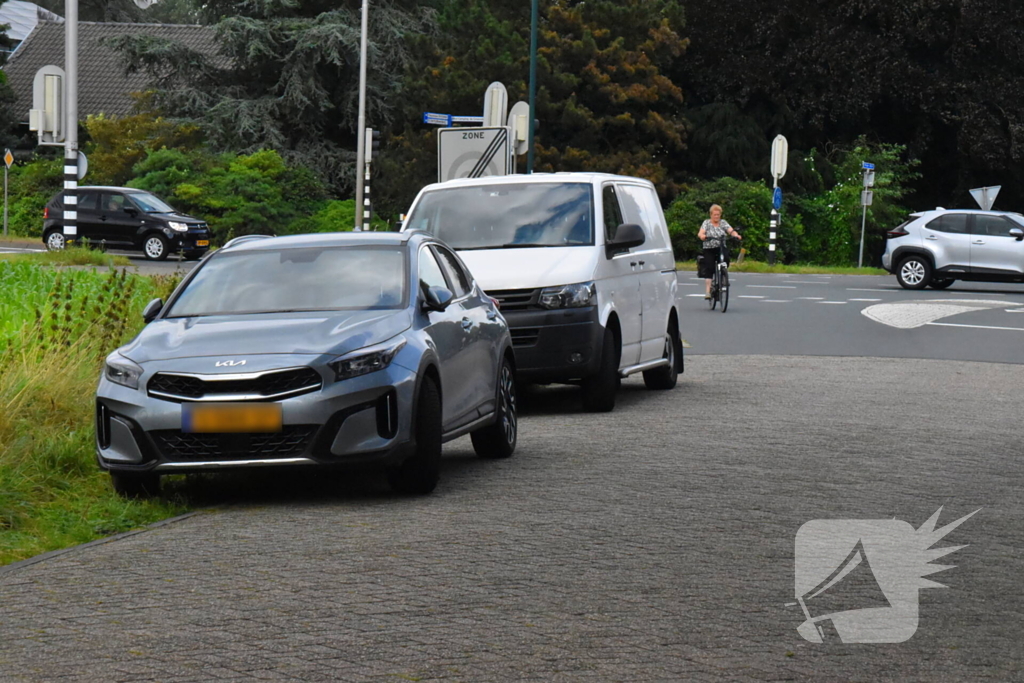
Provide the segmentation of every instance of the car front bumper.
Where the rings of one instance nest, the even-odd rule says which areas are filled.
[[[541,382],[556,382],[580,379],[596,373],[600,363],[605,329],[600,324],[597,306],[582,308],[550,310],[527,310],[503,312],[511,333],[517,368],[517,374],[526,381]]]
[[[185,372],[180,365],[172,369],[165,363],[150,364],[164,367],[147,368],[136,391],[101,378],[96,400],[96,450],[100,467],[107,470],[166,473],[276,466],[344,466],[394,463],[406,457],[411,443],[411,419],[416,386],[416,372],[393,363],[385,369],[337,383],[327,367],[316,368],[323,378],[322,388],[278,401],[282,408],[283,427],[279,433],[199,434],[182,431],[182,402],[151,396],[145,387],[159,370]],[[280,367],[298,367],[294,362]]]

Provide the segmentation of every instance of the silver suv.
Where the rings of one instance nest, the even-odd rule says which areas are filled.
[[[887,244],[882,259],[883,268],[896,275],[901,286],[908,289],[922,289],[928,286],[938,289],[948,288],[955,280],[998,282],[1024,282],[1024,216],[1016,213],[973,210],[950,210],[938,208],[934,210],[911,214],[908,220],[887,234]]]

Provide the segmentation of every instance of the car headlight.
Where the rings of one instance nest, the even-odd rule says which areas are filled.
[[[593,304],[596,296],[596,283],[592,282],[579,283],[546,288],[542,290],[539,299],[540,306],[550,309],[585,307]]]
[[[139,385],[139,380],[144,370],[137,364],[121,355],[115,351],[106,358],[104,374],[107,379],[112,382],[133,389],[138,389]]]
[[[328,364],[334,371],[336,381],[348,379],[371,373],[388,367],[395,356],[406,344],[406,340],[404,338],[377,345],[363,348],[340,357]]]
[[[180,232],[187,232],[188,228],[187,224],[180,222],[169,221],[168,225],[172,230]]]

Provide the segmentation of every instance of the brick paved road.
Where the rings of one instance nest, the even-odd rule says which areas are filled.
[[[517,455],[506,462],[479,462],[463,440],[450,445],[442,487],[429,499],[396,499],[374,478],[326,481],[322,477],[252,480],[253,492],[214,512],[0,573],[0,680],[160,681],[283,680],[623,681],[700,679],[1011,680],[1024,668],[1022,574],[1021,402],[1024,366],[936,361],[701,356],[690,359],[685,380],[674,393],[652,393],[630,380],[615,414],[583,415],[570,387],[534,394]],[[793,600],[793,540],[798,527],[812,518],[902,518],[917,527],[943,504],[942,522],[984,508],[941,544],[971,544],[945,561],[958,567],[933,577],[950,588],[922,591],[920,629],[910,641],[895,645],[811,645],[797,636],[800,612],[783,604]],[[213,499],[227,497],[232,488],[222,480],[205,485]]]

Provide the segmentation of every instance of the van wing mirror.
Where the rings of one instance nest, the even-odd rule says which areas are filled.
[[[615,254],[624,252],[641,245],[646,241],[646,236],[642,227],[637,224],[621,224],[617,228],[613,238],[607,245],[608,255],[611,256]]]
[[[163,305],[162,299],[158,298],[149,302],[143,311],[142,315],[145,323],[148,323],[155,319],[162,309]]]
[[[437,286],[432,287],[425,288],[424,293],[425,300],[423,306],[425,310],[432,311],[443,312],[451,303],[455,295],[448,288]]]

